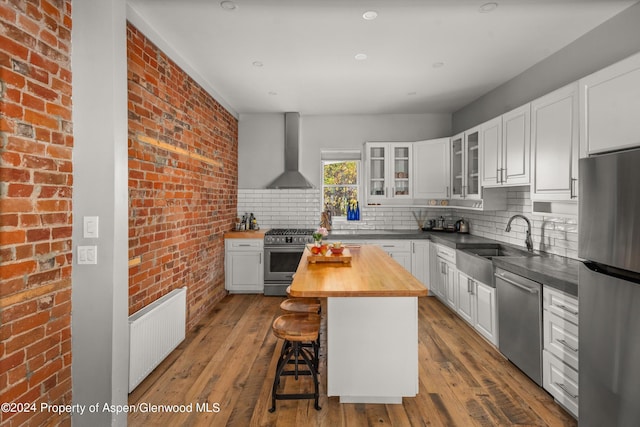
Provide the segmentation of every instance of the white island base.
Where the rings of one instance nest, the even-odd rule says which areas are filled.
[[[340,403],[365,403],[402,404],[402,397],[415,397],[419,387],[418,362],[418,304],[417,297],[327,297],[327,396],[340,396]]]

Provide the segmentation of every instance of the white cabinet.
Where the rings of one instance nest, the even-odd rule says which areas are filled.
[[[459,316],[465,320],[490,342],[497,346],[497,313],[495,289],[489,286],[475,280],[462,272],[458,271],[457,290],[457,303],[456,310]]]
[[[458,270],[457,289],[458,298],[457,303],[457,311],[459,316],[472,325],[474,324],[475,305],[474,303],[475,297],[474,280],[462,272]]]
[[[577,200],[578,159],[579,143],[578,84],[576,82],[555,91],[536,100],[531,103],[532,172],[531,189],[531,200],[537,200],[550,201],[554,200],[573,201]]]
[[[457,288],[457,279],[456,256],[455,249],[450,248],[442,245],[436,244],[437,264],[436,284],[437,288],[436,294],[440,299],[454,310],[456,310],[457,300]]]
[[[502,117],[500,116],[481,124],[481,142],[482,148],[481,152],[482,186],[485,187],[497,186],[501,185],[502,151]]]
[[[475,281],[475,313],[474,328],[490,342],[497,346],[498,344],[496,293],[496,289],[480,282]]]
[[[412,153],[413,143],[398,143],[366,142],[365,147],[367,198],[368,203],[405,202],[412,198],[413,180],[413,170]]]
[[[543,286],[543,386],[557,401],[574,415],[578,417],[578,373],[579,363],[578,320],[579,316],[578,307],[578,300],[574,297],[547,286]]]
[[[481,153],[483,176],[482,182],[484,187],[492,187],[508,185],[525,185],[530,183],[530,104],[526,104],[480,126],[482,136],[488,139],[482,141],[481,148]]]
[[[456,199],[480,199],[480,165],[479,161],[480,155],[480,127],[476,127],[455,136],[451,140],[451,198]]]
[[[232,293],[260,293],[264,292],[263,239],[225,239],[225,288]]]
[[[450,171],[449,167],[450,157],[450,137],[431,140],[415,142],[413,146],[413,172],[414,177],[413,190],[413,199],[448,199],[450,196]]]
[[[406,269],[407,271],[412,272],[412,267],[411,260],[412,256],[411,251],[411,240],[372,240],[365,242],[369,244],[375,244],[382,248],[387,254]]]
[[[585,157],[592,154],[640,146],[640,122],[638,115],[640,108],[640,52],[579,80],[580,92],[580,120],[581,124],[580,133],[580,156]]]
[[[431,288],[430,279],[430,240],[417,240],[411,242],[411,272],[418,280],[428,288]]]

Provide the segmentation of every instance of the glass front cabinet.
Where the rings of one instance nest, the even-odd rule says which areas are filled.
[[[374,204],[392,200],[399,201],[412,198],[412,143],[399,143],[367,142],[365,146],[367,177],[367,203]]]
[[[451,194],[453,199],[480,199],[481,195],[480,184],[479,156],[480,144],[480,128],[476,127],[453,137],[451,141],[451,184],[452,192]]]

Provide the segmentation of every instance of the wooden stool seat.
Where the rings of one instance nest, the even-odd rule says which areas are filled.
[[[283,311],[291,313],[312,313],[316,314],[320,312],[321,308],[321,303],[319,299],[315,298],[290,298],[283,301],[280,305],[280,307]]]
[[[293,342],[313,342],[317,340],[320,328],[321,319],[319,315],[315,314],[292,313],[279,316],[272,324],[272,329],[275,336],[282,339]]]

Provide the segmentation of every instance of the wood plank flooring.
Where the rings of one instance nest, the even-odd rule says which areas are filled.
[[[283,298],[258,295],[228,295],[187,336],[185,340],[129,397],[129,404],[145,409],[150,405],[183,405],[181,414],[155,408],[128,414],[129,426],[226,426],[355,426],[378,425],[403,426],[576,426],[576,421],[553,401],[552,397],[523,374],[449,309],[433,297],[419,298],[419,395],[414,398],[404,398],[403,405],[361,404],[340,404],[337,397],[326,397],[325,363],[321,363],[320,412],[314,409],[312,400],[278,401],[276,413],[267,412],[271,402],[270,395],[280,342],[271,333],[271,323],[280,312],[279,305]],[[310,377],[302,377],[297,381],[288,376],[284,384],[286,392],[312,390]],[[326,338],[326,323],[323,319],[322,337]],[[211,412],[204,412],[207,403]]]

